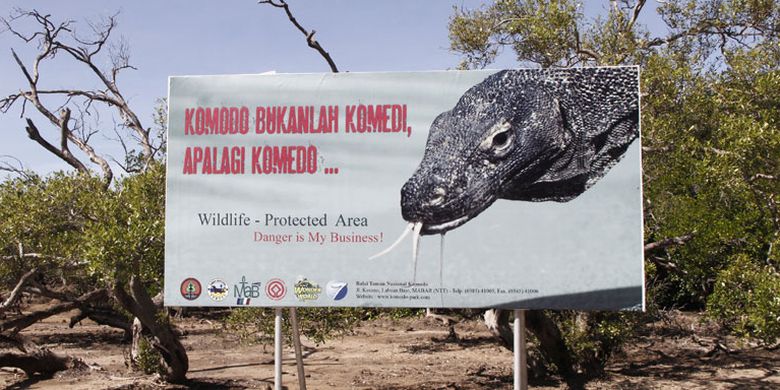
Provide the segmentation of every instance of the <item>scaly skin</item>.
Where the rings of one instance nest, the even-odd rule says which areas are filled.
[[[529,70],[505,70],[492,75],[466,92],[452,110],[440,114],[432,123],[422,161],[416,171],[401,189],[402,218],[410,222],[423,222],[421,234],[439,234],[455,228],[474,218],[498,199],[565,202],[575,198],[596,183],[615,164],[620,160],[630,144],[638,137],[639,104],[637,67],[615,67],[611,68],[589,68]]]

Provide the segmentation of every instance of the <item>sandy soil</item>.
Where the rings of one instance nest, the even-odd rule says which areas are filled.
[[[469,320],[456,325],[457,340],[448,336],[448,328],[436,320],[417,318],[400,320],[381,319],[365,323],[351,335],[317,346],[305,341],[306,384],[310,389],[512,389],[512,354],[494,341],[481,323]],[[645,334],[612,359],[606,378],[588,383],[588,389],[780,389],[780,351],[744,345],[733,339],[720,340],[706,335],[708,330],[695,315],[678,314],[673,322],[661,323],[648,327]],[[150,377],[131,371],[124,364],[129,345],[121,343],[121,332],[87,322],[72,329],[67,328],[66,316],[57,316],[28,328],[23,333],[32,340],[59,353],[80,357],[90,367],[61,373],[52,378],[26,378],[23,373],[7,368],[0,370],[0,385],[10,389],[154,389],[167,388]],[[272,347],[241,345],[234,335],[224,332],[215,323],[202,319],[188,318],[177,323],[187,334],[183,341],[189,352],[191,388],[214,389],[265,389],[271,386],[273,379]],[[284,384],[291,389],[297,388],[296,370],[291,348],[284,355]],[[566,386],[556,378],[531,381],[530,387],[536,389],[562,389]]]

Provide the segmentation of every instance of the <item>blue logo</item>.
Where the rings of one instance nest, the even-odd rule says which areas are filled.
[[[348,290],[348,283],[339,281],[329,281],[326,286],[326,292],[327,296],[336,301],[341,300],[347,296]]]

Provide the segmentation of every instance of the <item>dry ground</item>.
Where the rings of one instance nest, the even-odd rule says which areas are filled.
[[[455,328],[459,340],[447,339],[448,328],[435,320],[418,318],[399,320],[382,319],[365,323],[351,335],[316,347],[305,341],[306,382],[310,389],[512,389],[512,354],[495,343],[481,323],[474,321],[461,322]],[[780,389],[780,349],[757,348],[727,337],[719,348],[716,337],[707,335],[710,330],[693,314],[676,314],[672,321],[660,322],[647,328],[646,333],[612,360],[606,378],[589,383],[588,389]],[[147,376],[129,371],[124,364],[128,346],[122,343],[120,332],[87,322],[68,330],[66,316],[51,318],[24,331],[27,337],[60,353],[78,356],[92,368],[61,373],[50,379],[26,378],[22,373],[6,368],[0,370],[0,385],[10,389],[160,389],[165,387]],[[183,340],[189,352],[191,388],[222,389],[269,388],[273,379],[272,347],[241,345],[235,336],[224,332],[214,322],[188,317],[177,324],[188,333]],[[291,389],[297,388],[296,370],[291,352],[287,349],[284,362],[284,382]],[[554,377],[543,381],[531,381],[531,389],[562,389],[566,386]]]

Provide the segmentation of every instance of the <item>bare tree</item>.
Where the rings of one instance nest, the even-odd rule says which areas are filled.
[[[28,87],[12,93],[0,100],[0,112],[5,113],[21,103],[20,116],[26,119],[26,130],[28,137],[78,171],[85,172],[89,171],[88,165],[71,151],[71,145],[75,145],[100,171],[107,187],[112,181],[114,173],[107,159],[96,151],[90,143],[92,137],[100,131],[88,124],[85,117],[95,114],[97,105],[116,111],[121,121],[121,127],[126,128],[140,149],[140,164],[128,170],[137,172],[146,169],[159,152],[162,145],[152,138],[150,129],[144,127],[139,118],[119,89],[117,78],[122,71],[135,68],[130,64],[128,45],[124,42],[115,43],[109,39],[117,24],[117,14],[110,16],[98,23],[88,23],[90,34],[85,37],[77,33],[72,19],[56,24],[50,15],[44,15],[39,12],[16,9],[9,18],[0,18],[5,29],[25,43],[38,45],[38,52],[32,61],[25,63],[12,48],[11,53],[26,81]],[[96,78],[102,88],[93,89],[89,88],[47,89],[41,75],[41,64],[63,55],[79,64],[83,65],[87,72]],[[45,136],[34,121],[26,115],[28,103],[52,125],[52,136]],[[33,32],[24,32],[16,25],[30,22],[36,26]],[[111,65],[109,69],[101,69],[97,60],[107,56]]]
[[[79,172],[90,173],[97,167],[107,190],[115,177],[109,159],[98,152],[91,143],[92,137],[100,132],[97,126],[90,123],[89,118],[97,116],[101,108],[113,111],[120,120],[114,129],[125,152],[125,164],[118,163],[127,173],[143,172],[164,153],[165,139],[143,125],[118,87],[118,76],[122,71],[135,68],[130,64],[128,46],[124,41],[115,42],[111,37],[117,25],[117,13],[98,22],[88,22],[89,35],[77,34],[74,21],[55,22],[51,15],[17,9],[7,18],[0,18],[5,30],[26,44],[36,44],[38,50],[33,60],[27,63],[12,49],[11,54],[26,82],[26,87],[0,99],[0,112],[6,113],[16,106],[20,106],[20,117],[26,118],[26,132],[29,138]],[[78,297],[63,291],[53,291],[35,281],[36,269],[23,275],[9,298],[0,305],[0,313],[13,306],[22,292],[55,299],[62,301],[46,309],[0,322],[0,337],[13,338],[19,331],[36,322],[55,314],[77,309],[77,314],[70,319],[71,326],[85,318],[91,318],[98,323],[118,327],[131,334],[130,320],[103,303],[111,295],[118,304],[134,316],[149,333],[152,344],[162,356],[161,363],[166,368],[163,378],[170,382],[181,383],[186,379],[188,361],[186,352],[169,323],[161,319],[160,310],[149,297],[141,281],[134,277],[129,280],[115,280],[111,286]],[[42,64],[53,59],[59,55],[71,60],[96,79],[100,87],[96,88],[73,87],[65,89],[47,88],[41,74]],[[28,367],[32,372],[52,361],[52,354],[35,351],[24,355],[4,355],[0,364],[16,363],[16,367]],[[47,136],[30,117],[26,116],[29,104],[51,124]],[[70,149],[73,145],[90,160],[88,164]],[[18,171],[13,164],[3,162],[0,169],[10,171]],[[43,254],[23,253],[20,243],[19,260]],[[126,141],[116,127],[126,130],[133,142]],[[110,66],[105,70],[98,65],[106,57]],[[157,108],[157,116],[163,115],[165,109]],[[61,369],[67,368],[68,364],[58,364]],[[32,32],[22,31],[20,24]]]

